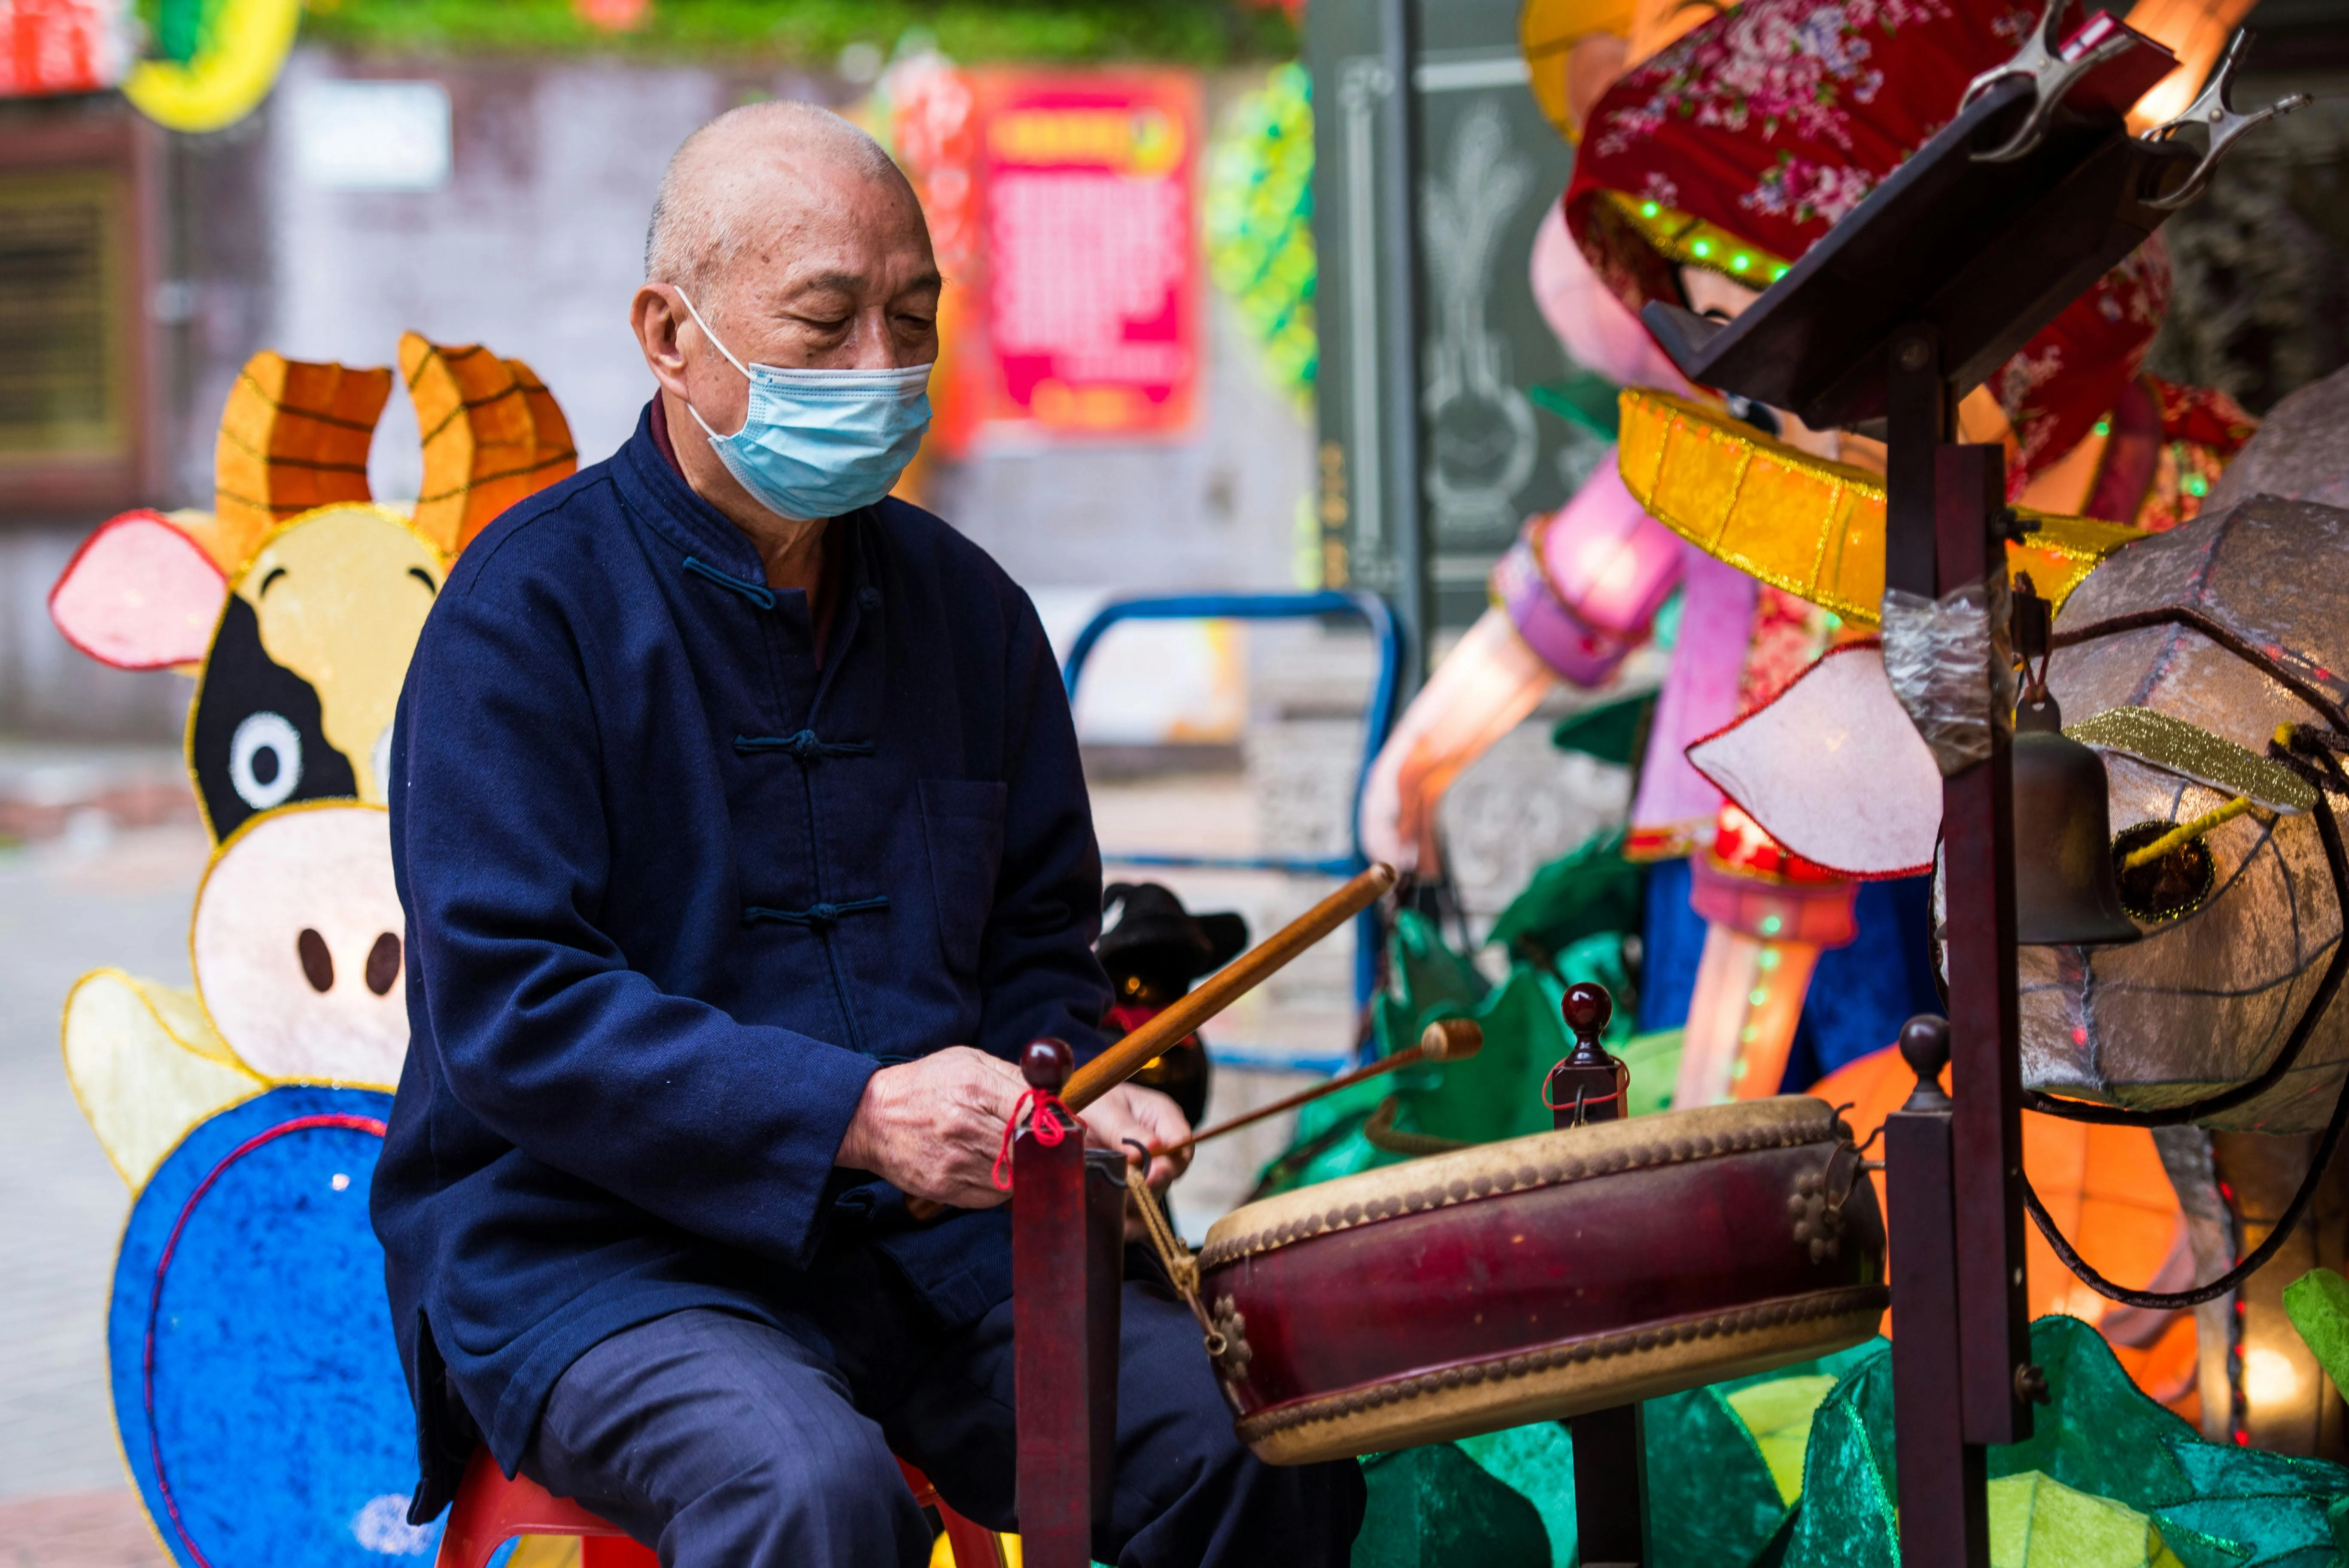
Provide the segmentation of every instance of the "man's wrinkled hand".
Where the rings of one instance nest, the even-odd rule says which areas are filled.
[[[1131,1143],[1137,1142],[1155,1150],[1188,1139],[1192,1129],[1173,1099],[1157,1090],[1128,1083],[1108,1090],[1081,1113],[1089,1144],[1138,1158]],[[1190,1165],[1193,1150],[1187,1148],[1172,1154],[1162,1154],[1151,1159],[1145,1179],[1151,1189],[1162,1192]]]
[[[871,1076],[840,1146],[835,1164],[879,1175],[910,1196],[964,1209],[983,1209],[1006,1201],[991,1177],[1006,1124],[1026,1086],[1012,1065],[969,1047],[956,1046],[909,1062],[882,1068]]]

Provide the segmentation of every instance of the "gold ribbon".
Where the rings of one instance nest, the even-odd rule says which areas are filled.
[[[2316,789],[2285,768],[2218,735],[2172,715],[2142,707],[2127,706],[2112,708],[2064,727],[2066,737],[2098,749],[2117,752],[2229,795],[2281,813],[2298,814],[2312,810],[2319,801]]]
[[[1620,394],[1619,467],[1628,490],[1651,516],[1715,558],[1862,626],[1878,626],[1884,590],[1885,486],[1879,475],[1811,455],[1750,428],[1719,408],[1650,388],[1632,387]],[[2039,593],[2057,608],[2095,565],[2145,532],[2094,519],[2044,514],[2016,507],[2017,515],[2036,526],[2027,542],[2007,544],[2010,572],[2028,572]]]

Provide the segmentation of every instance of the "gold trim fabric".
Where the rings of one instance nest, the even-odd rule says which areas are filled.
[[[1878,626],[1884,589],[1885,489],[1879,475],[1808,454],[1754,429],[1718,408],[1651,388],[1632,387],[1620,394],[1619,467],[1627,488],[1651,516],[1714,557],[1861,626]],[[2017,508],[2016,514],[2037,526],[2027,541],[2007,545],[2010,572],[2029,573],[2038,593],[2057,608],[2096,565],[2124,546],[2147,536],[2137,530],[2086,518],[2049,515]]]
[[[1658,253],[1675,264],[1693,266],[1712,271],[1760,291],[1789,271],[1789,262],[1705,220],[1626,192],[1609,191],[1599,193]]]
[[[1860,1344],[1877,1334],[1889,1294],[1878,1284],[1819,1292],[1539,1347],[1271,1407],[1236,1421],[1236,1433],[1258,1459],[1272,1464],[1301,1464],[1447,1440],[1539,1420],[1557,1419],[1770,1370]]]
[[[2112,708],[2064,727],[2065,736],[2089,747],[2123,753],[2147,764],[2276,811],[2298,815],[2313,810],[2319,799],[2314,789],[2288,769],[2230,740],[2174,716],[2143,707],[2127,706]]]
[[[1245,1205],[1213,1223],[1198,1256],[1202,1274],[1314,1236],[1414,1212],[1655,1166],[1759,1150],[1837,1141],[1847,1136],[1832,1107],[1808,1096],[1783,1096],[1656,1114],[1528,1135],[1358,1173]]]

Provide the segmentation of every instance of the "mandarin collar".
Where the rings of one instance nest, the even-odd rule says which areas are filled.
[[[662,456],[651,431],[652,402],[647,402],[635,432],[615,456],[623,491],[636,502],[647,521],[683,551],[748,581],[765,585],[764,563],[754,543],[734,522],[699,495]],[[849,574],[847,601],[869,611],[878,605],[868,602],[873,574],[865,547],[867,528],[875,509],[864,508],[833,520],[846,531],[839,545]]]

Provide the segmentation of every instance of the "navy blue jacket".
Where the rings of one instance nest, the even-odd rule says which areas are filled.
[[[895,1190],[833,1161],[867,1078],[878,1067],[966,1043],[1009,1059],[1031,1037],[1059,1035],[1089,1057],[1110,991],[1095,956],[1102,877],[1067,699],[1033,605],[989,558],[929,513],[891,500],[839,521],[843,581],[820,669],[806,593],[770,591],[750,540],[684,484],[642,425],[618,454],[510,511],[461,555],[422,631],[398,708],[389,798],[393,861],[406,916],[410,1045],[371,1195],[396,1328],[419,1415],[423,1518],[444,1502],[477,1429],[511,1472],[554,1381],[583,1351],[624,1327],[696,1305],[763,1316],[827,1291],[827,1259],[877,1249],[949,1326],[976,1319],[1009,1295],[1009,1224],[1000,1208],[916,1225]]]

